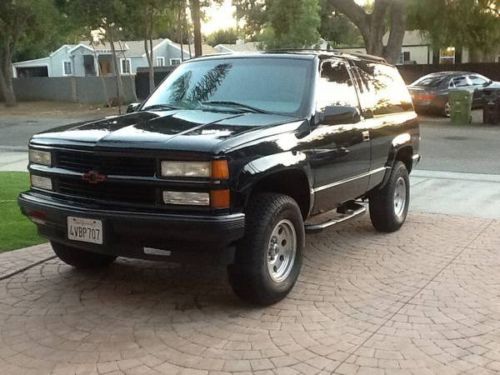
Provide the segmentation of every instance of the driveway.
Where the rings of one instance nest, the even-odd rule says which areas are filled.
[[[303,269],[297,285],[288,298],[272,307],[259,308],[246,305],[234,297],[226,281],[224,270],[205,265],[191,266],[120,259],[106,271],[76,271],[53,258],[45,245],[5,254],[0,259],[10,276],[0,281],[0,367],[5,374],[252,374],[496,374],[500,369],[500,237],[500,221],[412,213],[402,230],[393,234],[379,234],[374,231],[367,218],[308,237]],[[36,259],[42,260],[23,272],[11,274],[13,270],[27,265]]]
[[[120,258],[107,271],[77,271],[55,259],[48,245],[41,245],[0,255],[0,367],[5,374],[197,374],[213,375],[232,374],[498,374],[500,370],[500,256],[500,175],[473,173],[482,160],[463,144],[454,163],[451,155],[446,162],[433,160],[441,151],[443,158],[454,149],[441,125],[426,122],[423,126],[422,150],[425,159],[412,176],[412,204],[408,221],[398,233],[382,234],[374,232],[368,217],[307,237],[304,266],[298,283],[288,298],[272,307],[260,308],[241,303],[231,292],[223,268],[205,264],[187,265],[156,263]],[[468,133],[485,153],[496,155],[488,128],[477,127],[475,133]],[[450,171],[438,170],[446,165]],[[430,147],[430,139],[438,143]]]

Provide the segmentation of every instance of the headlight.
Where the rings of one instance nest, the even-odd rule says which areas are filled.
[[[163,191],[163,200],[165,204],[182,205],[208,206],[209,206],[210,202],[210,198],[209,193],[203,192],[189,192],[167,191]]]
[[[211,162],[197,162],[161,161],[161,175],[165,177],[207,177],[207,178],[211,176]]]
[[[29,151],[29,161],[32,163],[44,165],[49,166],[51,165],[51,153],[47,151],[43,151],[31,149]]]
[[[50,178],[36,175],[31,175],[31,183],[32,187],[33,187],[46,190],[52,190],[52,182]]]
[[[225,180],[229,179],[229,168],[227,160],[221,159],[222,160],[204,161],[161,161],[161,176],[166,177],[199,177],[210,178],[220,180]]]

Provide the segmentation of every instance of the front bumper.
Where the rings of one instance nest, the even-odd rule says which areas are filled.
[[[75,204],[70,204],[34,193],[26,192],[19,195],[18,202],[23,214],[29,217],[37,224],[40,234],[48,238],[52,241],[83,249],[100,253],[137,258],[150,259],[156,259],[162,255],[160,250],[155,256],[145,252],[145,248],[149,248],[165,250],[165,255],[169,255],[173,252],[200,252],[204,253],[224,248],[244,236],[245,218],[243,213],[231,214],[220,216],[178,214],[97,209]],[[67,216],[73,216],[101,220],[103,224],[103,245],[98,245],[84,242],[69,240],[67,236]]]

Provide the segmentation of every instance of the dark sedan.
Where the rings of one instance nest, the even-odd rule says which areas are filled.
[[[500,83],[492,81],[488,78],[476,73],[455,71],[447,71],[428,74],[422,77],[408,86],[415,107],[418,112],[437,112],[446,116],[450,116],[450,105],[448,95],[450,90],[455,89],[464,89],[473,93],[473,100],[472,107],[476,108],[481,106],[482,100],[481,90],[485,88],[494,85],[500,87]]]

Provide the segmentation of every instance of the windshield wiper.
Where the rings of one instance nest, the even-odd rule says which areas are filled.
[[[234,107],[238,107],[254,113],[263,113],[267,114],[272,113],[267,111],[251,106],[245,104],[232,101],[204,101],[206,102],[201,102],[202,105],[225,106]]]
[[[156,104],[154,105],[148,106],[141,109],[142,111],[153,110],[163,111],[179,109],[181,108],[172,105],[164,104]]]

